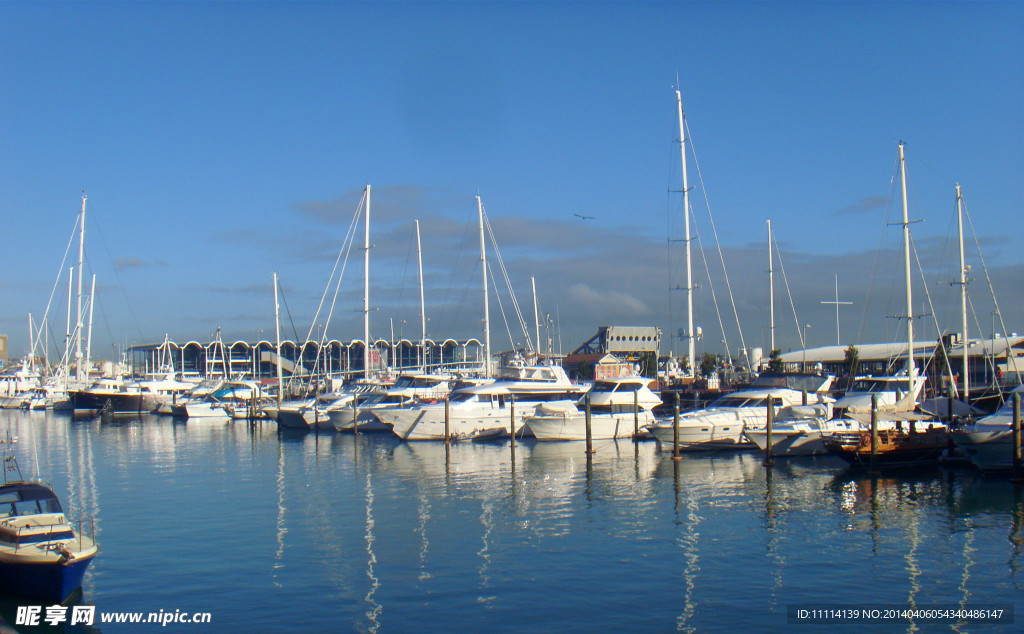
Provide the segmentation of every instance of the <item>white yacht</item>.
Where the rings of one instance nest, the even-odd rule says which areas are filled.
[[[205,418],[214,417],[219,418],[232,417],[236,405],[246,406],[253,398],[261,398],[263,392],[261,387],[257,382],[250,380],[233,380],[225,382],[201,401],[188,400],[172,407],[172,413],[175,417],[196,418]]]
[[[19,369],[15,371],[0,374],[0,408],[15,409],[22,407],[23,402],[30,391],[43,383],[39,373],[29,368],[27,360],[23,360]]]
[[[352,392],[329,392],[316,397],[290,401],[281,404],[277,409],[276,419],[279,425],[283,427],[305,429],[316,427],[320,429],[333,429],[331,418],[332,410],[348,408],[357,396]]]
[[[586,440],[586,401],[590,400],[591,422],[591,439],[597,440],[631,437],[655,420],[651,410],[663,402],[649,387],[652,379],[636,376],[597,380],[586,394],[575,403],[543,403],[537,406],[533,415],[527,418],[526,423],[533,436],[540,440]],[[637,410],[634,415],[634,405]]]
[[[743,436],[744,431],[765,428],[767,421],[767,407],[770,398],[774,408],[808,404],[821,404],[829,401],[828,392],[833,377],[828,375],[789,373],[763,373],[747,389],[726,394],[702,409],[680,414],[678,428],[680,450],[705,450],[753,448],[753,444]],[[674,421],[672,416],[661,418],[646,427],[664,447],[672,448],[674,440]]]
[[[850,414],[870,414],[872,397],[875,397],[877,412],[886,412],[913,411],[918,402],[921,391],[926,381],[926,376],[917,375],[914,392],[910,394],[908,373],[905,369],[893,375],[871,376],[863,376],[855,378],[851,386],[833,405],[834,416],[841,417]]]
[[[493,383],[471,386],[453,391],[449,401],[448,429],[451,438],[460,439],[499,437],[508,435],[512,426],[518,434],[522,434],[525,420],[540,403],[557,401],[574,402],[586,391],[587,387],[571,382],[562,367],[547,365],[511,365],[502,369],[500,376]],[[443,440],[445,436],[445,402],[441,402],[402,409],[381,409],[375,413],[383,423],[391,425],[395,434],[404,440]]]
[[[346,406],[332,409],[329,414],[332,425],[337,431],[354,431],[357,422],[360,431],[390,431],[392,426],[381,421],[377,414],[378,410],[407,408],[437,402],[444,399],[458,384],[458,378],[450,374],[423,373],[401,374],[393,385],[388,388],[385,392],[362,396],[346,404]]]
[[[204,401],[224,384],[225,380],[221,377],[213,377],[200,381],[189,390],[172,398],[170,403],[165,402],[158,405],[154,412],[158,414],[171,415],[177,417],[187,417],[185,406],[192,403],[199,403]]]
[[[23,397],[22,407],[31,410],[66,410],[72,408],[69,392],[64,386],[55,381],[49,381],[31,390]]]
[[[1024,386],[1019,386],[1010,393],[1002,406],[994,413],[951,433],[954,443],[964,451],[973,464],[983,471],[1007,471],[1013,468],[1013,394],[1020,394],[1024,399]]]

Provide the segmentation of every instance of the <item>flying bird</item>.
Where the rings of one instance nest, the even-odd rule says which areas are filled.
[[[592,216],[582,215],[578,213],[573,213],[573,215],[583,220],[594,219],[594,217]]]

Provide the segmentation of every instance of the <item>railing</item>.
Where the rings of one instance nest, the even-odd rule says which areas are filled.
[[[30,529],[39,529],[40,525],[19,527],[15,533],[14,551],[16,555],[22,547],[32,546],[37,548],[41,546],[47,546],[47,550],[57,550],[54,546],[54,542],[63,542],[68,537],[55,538],[54,535],[59,527],[70,526],[74,537],[70,543],[77,541],[77,550],[81,551],[84,547],[84,540],[86,536],[84,530],[85,522],[88,521],[90,529],[88,537],[95,546],[95,522],[93,517],[87,520],[83,519],[72,522],[66,522],[59,524],[52,524],[47,526],[48,530],[40,535],[44,537],[38,540],[22,543],[22,535],[33,531]],[[65,529],[58,532],[66,532]]]

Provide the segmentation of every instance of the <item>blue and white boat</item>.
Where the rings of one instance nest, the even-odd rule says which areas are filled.
[[[83,521],[74,525],[67,519],[56,496],[51,488],[40,482],[29,482],[22,480],[14,455],[4,457],[4,482],[0,489],[0,592],[57,603],[63,602],[81,586],[87,568],[98,552],[98,546],[92,536],[83,534]],[[6,473],[17,473],[17,480],[6,479]]]

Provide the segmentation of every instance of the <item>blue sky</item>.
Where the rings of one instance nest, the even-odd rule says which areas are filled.
[[[954,184],[959,181],[1007,330],[1024,332],[1023,261],[1016,239],[1024,228],[1024,16],[1019,3],[471,3],[92,3],[0,4],[0,199],[5,235],[0,283],[0,331],[9,335],[14,356],[26,350],[28,312],[40,320],[59,272],[84,189],[88,195],[87,270],[98,277],[93,350],[106,357],[118,346],[170,338],[208,340],[219,326],[228,339],[273,338],[272,271],[280,273],[288,306],[286,332],[307,330],[365,183],[371,184],[371,330],[373,337],[419,337],[413,219],[421,220],[430,336],[465,338],[482,334],[475,195],[481,195],[517,297],[532,324],[531,277],[536,279],[540,308],[555,324],[552,336],[568,352],[603,325],[659,325],[666,333],[664,352],[682,347],[668,336],[682,325],[678,262],[681,185],[674,87],[678,76],[694,152],[688,160],[695,225],[711,271],[695,261],[697,318],[705,333],[701,351],[746,346],[767,346],[767,219],[772,219],[790,291],[776,275],[776,341],[782,350],[798,347],[798,324],[809,324],[808,345],[835,344],[835,311],[819,301],[831,299],[839,275],[843,344],[897,340],[903,290],[900,264],[899,189],[892,186],[899,140],[906,141],[910,213],[924,280],[916,278],[915,305],[929,293],[939,330],[959,330],[956,272]],[[354,254],[328,331],[341,340],[361,337],[362,262]],[[971,234],[973,330],[992,330],[992,300]],[[49,315],[53,337],[63,337],[67,281],[60,281]],[[709,218],[714,220],[740,322],[733,317]],[[492,296],[494,347],[508,348],[509,337]],[[932,316],[918,330],[934,337]],[[717,296],[724,334],[711,298]]]

